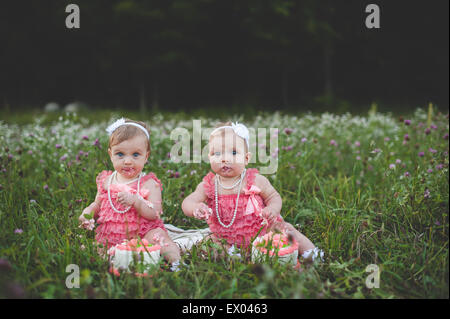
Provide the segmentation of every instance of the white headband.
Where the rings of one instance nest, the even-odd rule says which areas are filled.
[[[245,140],[248,150],[249,148],[249,131],[245,125],[241,123],[235,122],[237,123],[232,123],[232,125],[230,126],[222,126],[215,129],[210,133],[210,137],[212,135],[219,130],[226,128],[230,128],[233,129],[234,133]]]
[[[126,125],[131,125],[140,128],[146,135],[148,139],[150,138],[149,135],[148,131],[142,126],[136,123],[130,122],[125,122],[125,120],[126,119],[122,118],[109,125],[106,130],[107,131],[109,136],[118,128],[121,126]]]

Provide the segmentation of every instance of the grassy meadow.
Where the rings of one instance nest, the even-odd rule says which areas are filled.
[[[192,135],[193,119],[201,120],[202,128],[212,127],[221,120],[243,121],[249,128],[278,128],[278,134],[259,136],[254,147],[279,160],[276,173],[267,176],[283,198],[282,217],[294,225],[325,253],[324,263],[302,264],[300,272],[275,262],[256,266],[244,258],[217,258],[194,249],[181,257],[185,265],[177,273],[156,270],[147,279],[124,274],[118,277],[108,273],[109,263],[97,255],[93,245],[94,232],[78,228],[78,217],[83,209],[94,200],[96,192],[95,178],[100,171],[113,168],[107,154],[107,136],[105,129],[116,117],[127,116],[137,119],[133,114],[113,112],[39,113],[22,122],[18,116],[0,119],[0,298],[53,298],[449,298],[449,292],[449,198],[448,151],[449,117],[437,109],[420,109],[400,116],[372,111],[364,115],[304,114],[296,116],[277,113],[264,113],[248,118],[236,116],[231,118],[191,117],[184,114],[159,114],[138,119],[150,124],[152,153],[144,171],[153,171],[163,182],[163,221],[185,229],[207,227],[204,222],[186,218],[181,210],[182,199],[192,192],[210,168],[208,163],[175,163],[168,155],[175,142],[170,139],[170,132],[177,127],[187,129]],[[77,264],[80,270],[80,288],[66,288],[66,266]],[[366,266],[376,264],[380,271],[380,288],[368,288]],[[269,144],[278,140],[278,148],[270,154]],[[268,164],[256,163],[249,167],[262,167]]]

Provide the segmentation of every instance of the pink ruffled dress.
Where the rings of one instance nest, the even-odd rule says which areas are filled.
[[[108,197],[108,191],[103,186],[105,180],[110,177],[113,172],[104,170],[96,177],[97,188],[99,192],[101,203],[101,207],[99,212],[97,222],[99,225],[96,229],[96,241],[108,248],[114,245],[122,243],[125,239],[129,240],[137,237],[137,235],[143,238],[148,231],[156,228],[160,228],[166,231],[163,222],[160,218],[153,220],[149,220],[143,217],[132,206],[126,213],[118,213],[114,211],[110,204]],[[122,211],[128,208],[117,202],[117,193],[127,191],[136,194],[138,181],[128,184],[111,184],[110,189],[111,199],[116,209]],[[142,186],[147,180],[152,179],[156,181],[162,190],[162,186],[160,180],[152,172],[141,177],[140,184],[140,194],[143,198],[147,198],[150,192],[146,189],[142,189]]]
[[[223,227],[219,222],[216,215],[215,200],[215,185],[214,181],[215,175],[211,172],[206,175],[203,179],[205,192],[208,198],[207,203],[208,207],[212,209],[213,212],[208,220],[210,230],[216,237],[226,239],[229,245],[235,244],[238,247],[246,247],[251,243],[251,239],[256,236],[262,226],[263,218],[258,214],[265,206],[263,199],[260,194],[260,189],[253,185],[255,177],[259,170],[253,168],[249,168],[246,173],[247,187],[241,193],[239,197],[239,201],[235,219],[231,227],[227,228]],[[228,225],[232,220],[236,203],[237,194],[218,194],[218,201],[219,216],[223,224]],[[267,225],[265,225],[259,236],[264,235],[267,230]]]

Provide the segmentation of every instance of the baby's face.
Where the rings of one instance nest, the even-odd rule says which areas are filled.
[[[147,149],[147,138],[141,135],[139,135],[115,145],[108,149],[109,155],[115,170],[125,179],[132,179],[136,178],[143,168],[148,159],[149,153]]]
[[[245,141],[244,139],[238,136],[231,130],[225,129],[225,133],[224,137],[220,131],[212,136],[209,143],[209,153],[208,155],[212,170],[218,175],[231,178],[240,175],[248,163],[250,157],[250,153],[246,152]]]

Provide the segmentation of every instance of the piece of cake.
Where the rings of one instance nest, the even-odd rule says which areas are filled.
[[[298,264],[297,263],[298,251],[298,243],[294,240],[290,243],[286,234],[274,234],[273,232],[269,232],[264,235],[256,238],[252,245],[252,262],[263,262],[266,260],[267,254],[272,257],[276,254],[278,255],[278,259],[280,263],[285,264],[290,263],[294,265]]]
[[[119,270],[126,270],[127,272],[131,272],[131,265],[135,266],[135,275],[140,276],[145,276],[149,265],[153,265],[158,263],[160,258],[160,252],[161,246],[157,244],[151,244],[145,239],[139,240],[135,238],[112,247],[108,252],[111,258],[110,261],[111,265],[110,272],[116,275],[120,275]]]

